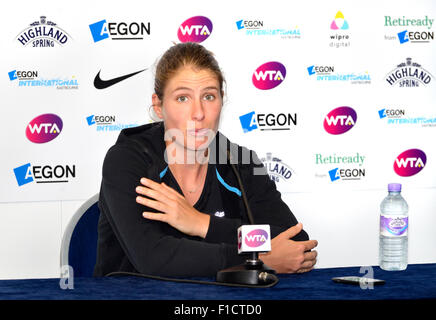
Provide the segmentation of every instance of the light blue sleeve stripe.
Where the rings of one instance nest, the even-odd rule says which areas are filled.
[[[168,166],[159,174],[160,178],[161,180],[166,173],[168,169]]]
[[[230,191],[235,193],[239,196],[241,197],[241,191],[238,189],[234,187],[229,186],[223,179],[220,175],[216,168],[216,174],[218,179],[223,186]]]

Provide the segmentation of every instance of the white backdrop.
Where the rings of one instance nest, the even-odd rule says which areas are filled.
[[[415,1],[412,6],[409,1],[313,1],[309,3],[282,1],[241,1],[230,4],[193,1],[174,2],[114,1],[73,2],[45,1],[1,4],[4,14],[0,24],[1,42],[0,81],[2,104],[0,179],[0,278],[58,277],[59,273],[59,249],[63,231],[74,211],[87,199],[99,191],[102,161],[107,150],[115,141],[121,128],[151,122],[148,112],[153,91],[153,67],[161,54],[175,42],[181,42],[177,35],[183,22],[194,16],[206,16],[212,24],[210,34],[202,43],[216,55],[227,80],[226,102],[222,113],[220,130],[234,142],[255,150],[269,168],[283,197],[311,237],[319,241],[317,267],[377,265],[379,204],[387,192],[388,182],[403,183],[403,194],[410,206],[409,263],[436,262],[436,234],[432,227],[436,222],[436,149],[434,145],[436,134],[436,83],[435,42],[400,41],[402,31],[435,34],[436,3],[430,1]],[[419,87],[402,87],[390,84],[385,80],[399,64],[407,62],[408,57],[430,76],[429,84],[419,83]],[[132,35],[111,35],[95,43],[90,26],[104,20],[106,27],[144,23],[150,30],[142,35],[143,39],[113,39]],[[261,65],[273,61],[279,62],[287,69],[284,77],[274,89],[260,90],[252,83],[253,74]],[[351,107],[357,114],[354,125],[345,133],[336,135],[326,132],[323,123],[332,110],[343,106]],[[397,157],[408,149],[418,149],[425,153],[426,160],[420,172],[408,177],[399,176],[393,169]],[[34,47],[31,39],[23,45],[31,23],[40,22],[43,15],[47,39],[51,28],[63,34],[65,43],[54,42],[54,47]],[[105,89],[95,89],[94,79],[99,71],[101,79],[107,80],[144,70]],[[267,117],[282,119],[279,114],[291,114],[295,121],[283,126],[261,126]],[[256,129],[244,132],[240,117],[253,111],[258,120]],[[335,173],[347,169],[362,173],[350,181],[343,176],[335,180]],[[401,118],[379,117],[379,110],[402,110]],[[345,20],[349,29],[331,30],[333,20],[340,27]],[[320,67],[330,67],[330,75],[314,73]],[[38,116],[55,113],[57,120]],[[45,167],[53,168],[58,177],[51,176]],[[27,71],[31,71],[34,80],[25,79]],[[34,131],[29,141],[26,131],[30,128]],[[45,138],[50,141],[38,143],[30,141]],[[275,175],[282,168],[289,175]],[[61,175],[69,167],[70,176]],[[102,115],[106,124],[98,123]]]

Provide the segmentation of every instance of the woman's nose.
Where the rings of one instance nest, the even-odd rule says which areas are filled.
[[[201,99],[195,99],[194,103],[193,104],[192,115],[192,119],[196,121],[200,121],[204,119],[205,114],[204,113],[203,103],[202,103]]]

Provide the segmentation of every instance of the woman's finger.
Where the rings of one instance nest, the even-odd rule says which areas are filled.
[[[149,199],[139,196],[136,197],[136,202],[143,205],[161,212],[166,212],[166,206],[164,203],[157,201]]]
[[[135,189],[138,194],[143,195],[147,197],[164,203],[168,202],[168,198],[161,192],[145,187],[143,187],[139,186]]]
[[[156,221],[167,222],[167,218],[166,214],[160,213],[147,212],[143,212],[143,217],[147,219]]]

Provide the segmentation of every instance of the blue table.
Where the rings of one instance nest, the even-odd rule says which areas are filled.
[[[360,267],[316,269],[308,273],[301,274],[279,275],[279,283],[271,288],[241,288],[207,285],[169,282],[130,276],[123,276],[100,278],[94,278],[78,277],[74,279],[74,289],[62,289],[60,285],[60,279],[0,280],[0,300],[16,299],[23,300],[67,300],[71,299],[86,300],[228,300],[355,300],[418,299],[436,299],[436,264],[412,264],[404,271],[390,272],[384,271],[377,267],[373,267],[374,277],[385,280],[386,284],[372,288],[363,289],[359,286],[335,283],[330,278],[341,276],[361,276]]]

